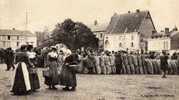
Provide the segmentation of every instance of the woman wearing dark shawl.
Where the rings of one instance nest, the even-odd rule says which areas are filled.
[[[32,66],[28,57],[25,51],[26,47],[27,46],[22,45],[24,46],[21,46],[20,53],[19,51],[16,55],[16,62],[15,62],[17,65],[17,69],[16,67],[14,78],[11,92],[15,93],[13,94],[16,95],[24,95],[29,94],[32,88],[31,87],[30,82],[31,84],[29,74],[29,68],[32,67]]]
[[[62,68],[62,71],[60,77],[60,85],[61,85],[65,86],[66,87],[62,89],[64,90],[71,91],[75,91],[76,89],[77,84],[76,75],[76,69],[79,62],[79,59],[77,54],[73,53],[67,57],[66,58],[64,62],[64,64]]]

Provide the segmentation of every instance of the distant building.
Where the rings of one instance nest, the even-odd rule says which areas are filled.
[[[141,43],[140,45],[141,41],[140,40],[141,38],[140,34],[136,32],[132,32],[134,33],[117,34],[107,34],[109,35],[105,36],[105,40],[106,40],[104,44],[105,44],[104,46],[105,50],[114,51],[122,50],[126,50],[135,51],[140,49]]]
[[[163,50],[168,50],[170,51],[175,50],[179,50],[179,30],[178,32],[177,28],[175,28],[171,31],[169,31],[169,28],[165,28],[165,31],[160,32],[156,33],[153,34],[151,38],[148,39],[148,51],[154,51],[161,52]]]
[[[152,18],[149,11],[141,11],[137,9],[135,13],[130,12],[123,14],[121,14],[119,15],[115,13],[112,17],[110,22],[106,30],[106,33],[104,39],[104,50],[112,50],[116,51],[121,50],[130,50],[128,51],[138,50],[147,51],[147,39],[151,37],[152,33],[152,32],[156,31],[155,27],[153,23]]]
[[[89,26],[91,30],[91,31],[97,36],[95,37],[99,39],[98,46],[99,44],[99,49],[103,49],[104,48],[103,44],[104,46],[104,37],[106,30],[106,26],[104,24],[100,25],[102,24],[99,25],[96,19],[94,22],[94,25]]]
[[[158,51],[159,52],[163,50],[170,50],[171,48],[171,38],[169,36],[165,35],[160,37],[155,37],[148,39],[148,51]]]
[[[34,46],[34,47],[37,46],[37,40],[36,35],[32,33],[29,31],[25,31],[17,30],[13,28],[12,30],[8,29],[0,29],[0,48],[6,48],[10,47],[14,49],[16,49],[20,47],[21,45],[26,44],[30,44]]]

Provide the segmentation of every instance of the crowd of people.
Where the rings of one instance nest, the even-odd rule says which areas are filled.
[[[14,95],[24,95],[34,93],[39,89],[40,89],[40,81],[38,76],[38,72],[37,68],[39,67],[43,67],[46,69],[44,70],[43,71],[43,76],[45,79],[44,85],[45,84],[48,86],[50,90],[57,90],[56,85],[60,85],[64,86],[63,90],[68,91],[75,91],[76,89],[77,84],[76,79],[76,69],[79,62],[79,59],[77,54],[68,50],[68,52],[64,55],[63,51],[57,52],[57,48],[53,46],[46,49],[44,53],[43,53],[35,48],[34,49],[32,45],[22,45],[21,48],[14,51],[10,48],[7,48],[7,49],[3,51],[3,60],[7,67],[6,71],[9,71],[12,67],[14,71],[15,69],[13,76],[11,91]]]
[[[96,51],[91,49],[83,50],[74,50],[64,49],[58,48],[54,46],[42,48],[35,48],[31,45],[25,45],[20,48],[14,51],[10,48],[7,48],[4,52],[6,56],[4,56],[4,61],[7,65],[7,72],[11,68],[15,69],[14,80],[13,79],[12,92],[17,95],[22,94],[26,94],[34,92],[40,88],[40,84],[37,72],[37,68],[41,67],[46,69],[43,70],[43,76],[45,79],[44,85],[45,84],[50,88],[48,89],[57,90],[56,85],[62,85],[64,86],[63,90],[70,91],[75,91],[77,86],[76,73],[87,74],[102,74],[106,75],[111,74],[161,74],[163,73],[162,77],[166,79],[166,74],[179,74],[179,54],[175,53],[171,56],[165,51],[162,51],[162,53],[143,53],[120,51],[116,52],[112,51],[113,52],[107,51]]]
[[[125,51],[114,52],[110,52],[108,51],[99,53],[92,51],[87,51],[86,53],[84,52],[77,52],[78,56],[79,55],[81,63],[81,68],[79,68],[79,73],[99,74],[142,74],[160,74],[163,72],[161,71],[167,72],[170,74],[179,74],[179,57],[177,53],[175,53],[171,56],[166,52],[168,51],[162,51],[162,53],[153,53],[143,54],[132,52],[129,53]]]

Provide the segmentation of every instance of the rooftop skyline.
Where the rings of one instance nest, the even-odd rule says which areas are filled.
[[[178,18],[179,16],[179,12],[178,14],[179,9],[178,5],[179,1],[177,0],[122,0],[0,0],[0,10],[1,14],[0,19],[0,29],[11,29],[13,28],[25,30],[26,18],[26,12],[28,12],[28,30],[35,31],[41,31],[46,27],[50,29],[50,30],[54,28],[55,25],[59,22],[63,22],[66,18],[70,18],[75,21],[79,21],[82,22],[87,25],[90,25],[94,23],[94,20],[98,20],[99,25],[102,24],[108,24],[112,15],[115,13],[121,14],[126,13],[129,11],[133,12],[137,9],[144,10],[149,10],[153,19],[154,24],[156,28],[158,31],[165,28],[166,27],[172,28],[176,25],[178,28],[179,26],[179,22]]]

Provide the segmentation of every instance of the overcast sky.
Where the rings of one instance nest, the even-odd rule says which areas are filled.
[[[15,27],[17,29],[25,29],[26,15],[26,11],[28,11],[28,30],[35,31],[40,31],[44,29],[44,27],[48,27],[49,29],[53,29],[56,23],[61,22],[65,19],[68,18],[72,18],[73,20],[82,22],[89,25],[89,24],[93,24],[94,20],[98,20],[99,24],[107,23],[109,22],[111,17],[115,12],[119,14],[125,13],[129,10],[133,12],[137,9],[144,10],[149,10],[150,12],[157,30],[161,30],[165,27],[169,27],[171,28],[175,26],[179,27],[179,1],[177,0],[0,0],[0,28],[3,29],[11,28]]]

